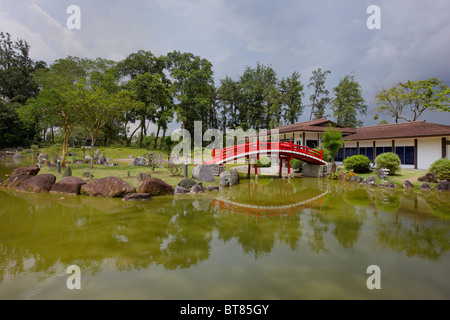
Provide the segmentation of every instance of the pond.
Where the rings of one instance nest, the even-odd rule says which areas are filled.
[[[450,220],[450,193],[428,193],[396,191],[312,178],[280,179],[259,179],[257,183],[253,180],[242,180],[240,185],[196,196],[189,195],[153,197],[149,202],[124,202],[120,199],[114,199],[48,194],[28,194],[0,188],[0,299],[145,299],[158,300],[207,299],[290,300],[313,299],[450,299],[450,265],[449,242]],[[80,267],[80,289],[68,290],[68,266]],[[367,268],[373,265],[379,266],[379,289],[369,289],[367,283],[372,274]],[[19,163],[4,163],[0,164],[0,180]]]

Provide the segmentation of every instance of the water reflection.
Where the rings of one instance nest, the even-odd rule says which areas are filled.
[[[436,262],[448,251],[449,215],[449,204],[447,195],[394,192],[386,190],[314,179],[271,180],[259,179],[258,184],[246,179],[242,184],[213,193],[196,196],[188,195],[157,197],[148,202],[123,202],[119,199],[20,193],[10,190],[0,190],[1,207],[0,212],[0,283],[9,280],[20,274],[42,272],[42,278],[51,276],[55,266],[76,264],[94,274],[100,272],[106,264],[119,271],[147,269],[155,264],[167,270],[189,269],[211,259],[215,241],[225,244],[236,243],[244,255],[259,259],[270,255],[276,247],[285,246],[292,252],[307,250],[315,254],[330,254],[335,244],[346,251],[358,247],[365,252],[380,246],[409,257],[418,257]],[[374,235],[376,242],[361,241],[363,230]],[[227,257],[233,260],[238,253],[229,252]]]

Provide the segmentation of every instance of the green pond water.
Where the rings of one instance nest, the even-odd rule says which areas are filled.
[[[289,300],[312,299],[450,299],[450,263],[449,242],[450,220],[450,194],[394,191],[310,178],[299,178],[289,180],[260,178],[257,184],[252,180],[243,180],[240,185],[197,196],[188,195],[155,197],[147,202],[125,202],[115,199],[47,194],[28,194],[0,188],[0,299],[210,299]],[[70,265],[77,265],[81,271],[80,289],[68,289],[67,283],[72,274],[66,272]],[[365,283],[372,274],[366,271],[370,265],[378,265],[381,288],[370,290]],[[0,166],[0,179],[4,179],[20,163],[2,162]]]

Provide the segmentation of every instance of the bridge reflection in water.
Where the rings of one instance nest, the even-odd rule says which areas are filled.
[[[329,191],[314,190],[307,188],[300,188],[291,187],[291,183],[280,179],[270,181],[265,188],[260,186],[258,191],[258,183],[254,183],[254,188],[251,188],[249,180],[247,188],[239,190],[233,193],[234,197],[220,196],[212,199],[212,208],[219,211],[217,213],[226,212],[244,215],[252,215],[257,217],[264,216],[277,216],[290,215],[298,213],[305,209],[313,208],[322,206],[322,199]]]

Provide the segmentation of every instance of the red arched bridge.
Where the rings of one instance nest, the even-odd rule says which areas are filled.
[[[294,144],[292,142],[262,142],[258,140],[252,144],[248,141],[243,144],[235,145],[217,150],[213,148],[212,159],[203,163],[206,164],[222,164],[236,160],[243,157],[257,159],[259,159],[260,154],[269,155],[275,155],[279,156],[280,172],[281,175],[283,160],[287,165],[289,175],[290,171],[289,161],[294,158],[310,164],[324,165],[328,163],[323,160],[323,150],[319,151],[305,146]],[[258,174],[256,160],[255,162],[255,175]],[[248,161],[248,174],[250,174],[250,161]]]

